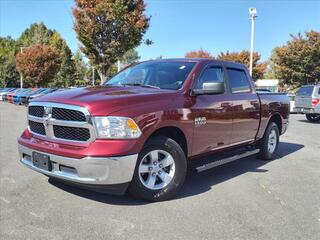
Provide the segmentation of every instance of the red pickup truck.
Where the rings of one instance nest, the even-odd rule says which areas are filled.
[[[285,132],[288,126],[289,110],[289,100],[286,95],[266,93],[257,94],[247,69],[243,65],[229,62],[204,59],[170,59],[144,62],[128,67],[106,82],[103,86],[73,89],[48,95],[31,102],[28,107],[28,127],[18,139],[19,151],[22,163],[32,169],[53,178],[59,179],[74,185],[115,194],[124,194],[127,190],[134,196],[152,201],[161,201],[174,197],[183,184],[188,167],[200,172],[250,155],[259,154],[260,158],[268,160],[274,158],[279,142],[279,136]]]

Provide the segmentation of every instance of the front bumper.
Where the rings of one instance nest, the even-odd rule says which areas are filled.
[[[80,159],[60,156],[37,151],[48,156],[52,165],[52,170],[50,171],[44,170],[33,165],[32,160],[32,153],[34,150],[28,147],[19,144],[18,148],[20,156],[20,162],[33,170],[46,175],[52,177],[81,186],[82,185],[87,188],[92,186],[92,189],[107,187],[114,190],[111,192],[115,193],[114,189],[109,186],[127,186],[132,179],[138,155],[138,154],[116,157],[85,157]],[[120,194],[126,190],[127,189],[121,189]]]

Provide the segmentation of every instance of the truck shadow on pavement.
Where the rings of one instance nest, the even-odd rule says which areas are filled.
[[[307,120],[301,119],[297,120],[300,122],[311,124],[320,124],[320,122],[311,122]]]
[[[305,146],[301,144],[290,143],[286,142],[280,142],[278,151],[277,156],[274,160],[269,161],[261,160],[254,156],[245,158],[205,171],[201,173],[190,172],[182,189],[179,193],[177,198],[183,198],[203,193],[208,191],[215,185],[249,172],[262,173],[268,172],[268,170],[261,167],[271,162],[275,161],[280,160],[284,157],[294,153],[298,151]]]
[[[188,170],[188,172],[185,183],[180,192],[175,199],[184,198],[204,193],[210,190],[215,185],[223,182],[248,172],[264,173],[269,170],[261,169],[262,166],[271,162],[272,161],[266,161],[260,160],[254,157],[249,157],[232,162],[201,173],[196,173]],[[127,194],[123,196],[117,196],[105,194],[78,188],[73,186],[70,186],[64,183],[54,179],[49,179],[48,182],[58,188],[75,195],[95,201],[108,204],[119,205],[144,205],[149,203],[141,200],[134,199]],[[295,153],[304,147],[304,145],[285,142],[280,142],[277,157],[273,161],[281,160],[282,157]]]

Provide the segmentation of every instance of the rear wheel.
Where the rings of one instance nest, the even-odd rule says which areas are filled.
[[[306,114],[306,117],[308,121],[313,122],[320,122],[320,114]]]
[[[150,201],[163,201],[174,197],[183,184],[186,175],[187,165],[186,157],[182,149],[177,142],[172,139],[162,136],[157,136],[146,143],[139,156],[132,181],[129,187],[129,191],[134,197],[141,198]]]
[[[264,160],[269,160],[274,158],[279,144],[279,129],[277,124],[273,122],[270,122],[268,126],[260,143],[260,152],[259,157]]]

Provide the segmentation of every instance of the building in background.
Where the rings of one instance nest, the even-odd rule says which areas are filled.
[[[259,79],[255,82],[256,88],[261,89],[266,89],[271,91],[272,92],[279,92],[279,84],[280,80],[278,79]]]

